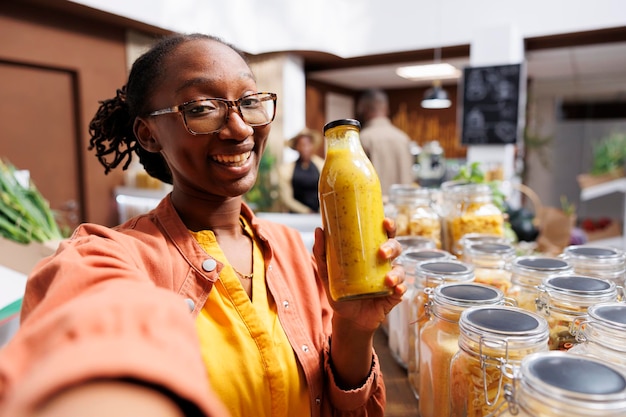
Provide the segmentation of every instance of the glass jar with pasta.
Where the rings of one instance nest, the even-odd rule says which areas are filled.
[[[461,313],[468,308],[481,305],[499,305],[504,303],[504,294],[499,289],[485,285],[473,283],[454,283],[441,285],[433,289],[429,288],[427,292],[429,296],[426,313],[431,318],[424,325],[420,332],[419,345],[420,356],[419,411],[421,417],[448,417],[450,412],[450,363],[453,356],[458,350],[459,327],[458,322]]]
[[[415,289],[411,311],[411,325],[410,330],[412,337],[412,346],[413,350],[410,353],[410,359],[408,373],[408,377],[409,383],[416,397],[419,398],[419,391],[420,375],[419,365],[420,361],[419,340],[422,326],[427,322],[429,318],[425,311],[425,307],[428,300],[426,289],[435,288],[440,285],[450,283],[466,283],[474,281],[474,270],[473,266],[456,260],[432,260],[425,262],[418,263],[415,268]]]
[[[573,266],[575,273],[582,275],[595,277],[612,280],[619,286],[625,286],[626,264],[626,253],[622,250],[615,248],[603,247],[590,244],[584,245],[572,245],[565,248],[561,256],[564,259],[570,262]]]
[[[537,288],[542,283],[545,278],[558,275],[569,275],[573,274],[573,267],[568,261],[552,257],[536,256],[531,255],[529,256],[520,256],[514,259],[511,265],[511,281],[512,285],[507,294],[510,297],[516,300],[518,307],[525,309],[532,312],[536,311]]]
[[[567,352],[569,353],[596,357],[617,365],[626,371],[626,304],[622,302],[609,302],[605,303],[599,303],[589,307],[585,318],[577,323],[574,330],[578,343]]]
[[[602,302],[617,301],[618,293],[616,286],[612,281],[605,280],[598,278],[575,275],[565,275],[546,278],[538,288],[537,304],[537,311],[545,317],[549,325],[550,333],[549,346],[550,350],[568,350],[577,343],[573,328],[577,320],[586,314],[588,308],[593,305]]]
[[[551,351],[531,354],[523,358],[519,369],[514,378],[514,383],[506,386],[507,408],[498,415],[500,417],[621,417],[626,415],[626,375],[610,363],[594,358],[572,355],[565,352]]]
[[[458,255],[458,244],[461,238],[467,234],[474,233],[479,233],[500,236],[504,236],[504,217],[502,212],[493,202],[491,188],[485,184],[477,184],[470,183],[450,187],[446,191],[446,198],[451,202],[445,222],[446,235],[444,239],[445,244],[444,248],[453,254]]]
[[[461,314],[459,322],[460,333],[459,340],[459,349],[451,360],[450,375],[451,417],[480,417],[490,415],[495,415],[506,407],[504,386],[511,383],[511,376],[524,357],[535,352],[547,351],[549,333],[547,321],[537,314],[516,307],[502,306],[483,306],[468,308]]]
[[[396,224],[396,236],[418,236],[426,238],[433,241],[438,249],[442,248],[441,239],[441,220],[432,200],[429,189],[416,186],[403,185],[393,184],[390,189],[390,202],[393,208],[390,213]]]
[[[516,256],[515,249],[512,245],[503,243],[475,243],[477,244],[468,245],[464,248],[462,258],[464,262],[474,265],[475,271],[475,282],[487,284],[497,287],[507,294],[511,286],[511,276],[510,265]]]

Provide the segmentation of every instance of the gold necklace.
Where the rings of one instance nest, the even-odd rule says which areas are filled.
[[[236,274],[241,278],[239,279],[248,280],[252,280],[254,271],[248,274],[244,274],[239,271],[231,264],[231,267]],[[243,223],[243,219],[240,218],[240,221],[242,229],[244,236],[249,237],[247,238],[251,239],[245,229],[245,224]],[[252,266],[253,268],[254,250],[254,246],[252,249]]]
[[[248,274],[244,274],[240,272],[239,272],[232,264],[231,267],[236,274],[242,279],[251,280],[253,277],[253,272],[252,272]]]

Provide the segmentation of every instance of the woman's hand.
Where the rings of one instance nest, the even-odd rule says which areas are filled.
[[[317,263],[319,275],[323,282],[329,302],[334,312],[332,320],[332,340],[330,348],[330,355],[334,378],[337,384],[345,390],[358,388],[367,380],[372,370],[373,346],[373,338],[376,330],[393,307],[400,303],[407,287],[403,284],[404,278],[404,268],[395,265],[385,276],[385,284],[393,290],[390,295],[383,297],[368,298],[345,301],[334,301],[330,295],[326,260],[324,234],[323,230],[319,228],[315,232],[315,241],[313,252]],[[400,244],[394,239],[395,233],[395,223],[389,219],[384,219],[384,226],[389,238],[379,249],[379,255],[385,259],[391,261],[401,254],[402,249]]]
[[[343,301],[334,301],[330,295],[326,259],[324,234],[322,228],[317,228],[315,232],[315,241],[313,252],[317,263],[319,275],[324,284],[329,302],[334,311],[334,319],[343,319],[362,330],[374,332],[394,306],[400,303],[406,290],[404,282],[405,273],[403,267],[395,265],[385,277],[385,285],[393,290],[389,296]],[[390,262],[401,254],[402,248],[399,242],[394,239],[395,233],[395,223],[390,219],[386,218],[383,224],[389,238],[379,249],[379,255]]]

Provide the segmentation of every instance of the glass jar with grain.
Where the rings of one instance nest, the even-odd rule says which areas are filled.
[[[551,351],[531,354],[524,358],[512,384],[508,384],[506,390],[507,404],[504,411],[495,415],[502,417],[621,417],[626,416],[626,374],[608,362],[595,358],[572,355],[566,352]]]
[[[538,288],[538,294],[536,303],[538,312],[544,316],[548,322],[550,330],[549,349],[554,350],[567,350],[571,348],[577,343],[573,329],[577,321],[585,315],[589,307],[595,304],[604,302],[617,301],[618,293],[616,286],[612,281],[605,280],[598,278],[575,275],[565,275],[546,278]]]
[[[475,266],[475,282],[491,285],[497,287],[507,294],[511,286],[511,275],[510,266],[516,255],[514,246],[504,243],[478,243],[464,246],[462,260]]]
[[[460,333],[459,340],[459,349],[451,360],[450,375],[451,417],[480,417],[495,414],[505,406],[505,384],[511,384],[511,376],[524,357],[532,353],[548,350],[549,329],[546,320],[537,314],[516,307],[502,306],[482,306],[469,308],[462,313],[459,322]]]
[[[448,417],[450,413],[450,363],[453,356],[458,350],[459,327],[458,323],[461,313],[467,308],[483,305],[500,305],[504,303],[504,295],[502,291],[490,286],[474,283],[456,283],[440,285],[434,289],[428,288],[429,299],[426,310],[430,320],[425,323],[420,332],[419,345],[420,358],[419,411],[421,417]]]
[[[620,249],[600,246],[589,244],[584,245],[572,245],[565,248],[562,253],[561,257],[573,264],[574,272],[581,275],[597,277],[614,281],[619,286],[624,286],[626,273],[626,252]]]
[[[396,221],[396,236],[417,236],[427,238],[435,243],[436,248],[441,249],[441,222],[437,210],[431,197],[430,190],[426,188],[421,188],[417,186],[395,184],[390,187],[390,203],[393,208],[390,212],[390,216]]]
[[[462,237],[471,233],[479,233],[500,236],[504,236],[504,216],[502,212],[493,202],[492,191],[488,185],[470,183],[452,186],[446,189],[444,198],[449,200],[449,207],[445,220],[445,229],[444,248],[453,254],[458,255],[458,244]]]
[[[412,349],[410,340],[411,314],[411,305],[415,290],[415,267],[418,263],[426,260],[441,259],[452,259],[452,255],[444,251],[433,248],[412,249],[415,247],[410,247],[402,251],[402,254],[393,262],[403,266],[405,270],[405,283],[407,287],[407,291],[403,295],[401,303],[396,306],[390,311],[386,317],[388,342],[389,349],[392,356],[400,366],[407,368],[410,361],[409,354]]]
[[[574,330],[578,343],[568,351],[570,353],[596,357],[607,361],[619,366],[626,371],[626,304],[622,302],[608,302],[606,303],[598,303],[588,308],[586,317],[577,324]]]
[[[573,267],[568,261],[552,257],[538,256],[530,255],[528,256],[520,256],[514,259],[511,265],[511,281],[512,285],[507,294],[517,302],[518,307],[525,309],[532,312],[537,311],[536,304],[538,286],[542,283],[545,278],[558,275],[571,275],[573,272]]]
[[[425,309],[428,299],[425,289],[433,289],[443,284],[454,283],[466,283],[474,281],[474,269],[472,265],[461,262],[457,260],[452,259],[450,260],[434,260],[418,263],[415,268],[415,290],[413,300],[411,307],[411,318],[410,337],[412,340],[408,373],[408,378],[411,388],[418,399],[419,397],[420,371],[419,367],[420,361],[419,341],[422,327],[429,319]]]

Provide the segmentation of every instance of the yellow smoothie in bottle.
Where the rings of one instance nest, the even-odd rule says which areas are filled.
[[[324,166],[320,176],[319,189],[320,207],[326,242],[326,253],[331,297],[335,300],[339,300],[382,296],[391,294],[391,289],[384,285],[385,274],[392,268],[390,262],[379,255],[379,248],[388,238],[383,226],[384,214],[380,181],[371,163],[363,151],[359,137],[360,123],[350,118],[329,123],[324,128],[326,143],[326,157]]]

